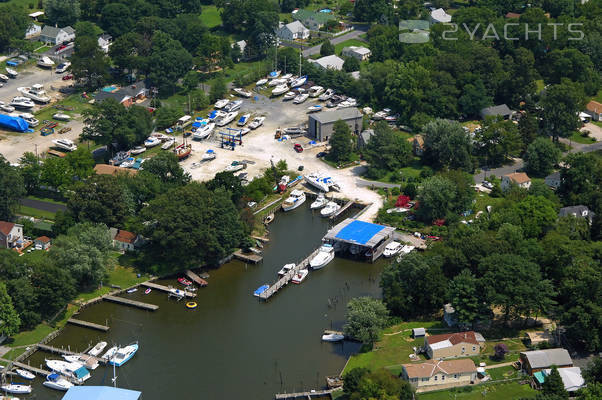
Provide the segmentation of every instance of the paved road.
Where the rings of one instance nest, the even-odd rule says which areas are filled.
[[[25,205],[23,206],[34,208],[36,209],[54,213],[58,211],[64,211],[68,208],[65,205],[52,203],[33,199],[22,198],[24,199],[20,199],[20,204]]]
[[[362,40],[360,36],[368,31],[369,26],[363,25],[355,25],[354,30],[330,40],[330,42],[334,45],[338,44],[351,39],[357,39]],[[302,51],[303,56],[307,58],[312,55],[320,53],[321,44],[316,46],[312,47],[306,49]],[[289,47],[288,44],[282,44]],[[297,46],[290,46],[291,47],[295,47],[300,48]]]

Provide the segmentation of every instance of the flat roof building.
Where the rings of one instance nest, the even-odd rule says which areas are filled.
[[[349,127],[354,134],[359,134],[362,128],[362,113],[356,108],[344,108],[339,110],[310,114],[308,120],[308,124],[310,137],[314,138],[318,141],[328,141],[333,132],[334,123],[340,120],[344,121]]]
[[[328,231],[322,240],[333,245],[336,252],[347,253],[357,257],[366,259],[372,262],[378,258],[383,252],[385,247],[392,239],[395,228],[362,221],[351,218],[347,218]]]

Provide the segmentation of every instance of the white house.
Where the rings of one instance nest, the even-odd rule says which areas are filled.
[[[341,53],[343,57],[352,57],[357,59],[360,61],[365,61],[371,56],[371,52],[369,48],[357,46],[349,46],[343,48]]]
[[[438,8],[438,9],[433,10],[430,15],[431,22],[432,24],[441,23],[447,23],[451,22],[452,16],[446,13],[442,8]]]
[[[344,62],[344,60],[339,57],[335,55],[330,55],[328,56],[322,57],[316,60],[309,59],[308,61],[315,63],[324,69],[329,69],[342,70]]]
[[[72,42],[75,38],[75,32],[73,28],[69,26],[63,28],[59,28],[47,25],[42,28],[39,38],[39,42],[48,43],[54,45],[60,44],[66,42]]]
[[[277,35],[279,39],[292,41],[298,39],[306,39],[310,37],[310,32],[300,21],[295,21],[288,24],[281,26],[277,31]]]
[[[0,248],[10,248],[21,247],[24,241],[23,230],[23,225],[4,221],[0,221]]]
[[[108,34],[104,33],[98,37],[98,45],[100,48],[104,53],[108,53],[109,52],[109,48],[112,43],[112,36]]]
[[[27,29],[25,33],[25,39],[31,39],[37,37],[41,34],[42,29],[41,26],[32,23]]]

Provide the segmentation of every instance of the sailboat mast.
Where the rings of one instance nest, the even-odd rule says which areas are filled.
[[[302,60],[302,52],[300,52],[299,68],[299,77],[301,77]]]

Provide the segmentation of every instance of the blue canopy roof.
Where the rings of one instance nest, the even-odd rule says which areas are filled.
[[[84,367],[83,366],[74,371],[75,376],[79,379],[81,379],[85,377],[90,374],[88,370]]]
[[[340,239],[349,241],[353,241],[359,244],[365,244],[374,236],[384,228],[384,226],[357,220],[354,220],[338,232],[335,237]]]
[[[23,118],[19,117],[15,117],[3,114],[0,114],[0,127],[5,128],[19,132],[28,132],[29,126]]]
[[[105,386],[72,386],[61,400],[138,400],[142,392]]]

